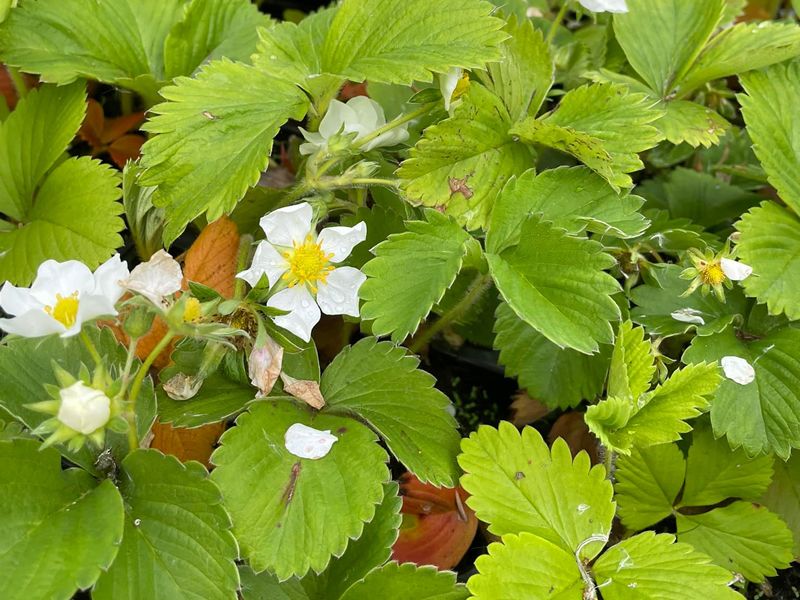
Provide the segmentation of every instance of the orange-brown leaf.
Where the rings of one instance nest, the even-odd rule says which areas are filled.
[[[564,439],[569,447],[573,456],[577,455],[581,450],[585,450],[589,455],[593,464],[599,464],[598,445],[598,441],[585,423],[583,413],[575,411],[562,414],[554,423],[548,435],[547,440],[550,445],[559,437]]]
[[[143,136],[136,134],[127,134],[118,138],[111,143],[108,148],[109,154],[116,165],[123,168],[128,160],[135,160],[139,156],[141,147],[146,140]]]
[[[154,436],[151,442],[150,447],[175,456],[183,462],[195,460],[210,468],[209,460],[218,440],[225,428],[225,423],[217,423],[205,425],[194,429],[174,428],[168,424],[155,423],[152,429]]]
[[[225,297],[233,297],[235,285],[236,266],[239,247],[239,235],[237,225],[228,218],[224,216],[206,227],[198,237],[187,252],[184,265],[184,281],[193,281],[212,288]]]

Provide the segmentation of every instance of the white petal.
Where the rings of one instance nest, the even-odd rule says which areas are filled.
[[[365,135],[386,124],[386,118],[382,106],[374,100],[365,96],[357,96],[350,99],[347,104],[351,108],[352,108],[357,119],[357,122],[352,124],[357,126],[357,129]]]
[[[84,434],[90,434],[105,425],[110,417],[110,399],[101,391],[90,387],[81,382],[77,382],[72,385],[60,391],[61,404],[57,416],[58,420],[74,430]]]
[[[269,298],[267,302],[267,306],[290,312],[287,314],[274,317],[274,322],[279,326],[286,329],[307,342],[310,341],[312,330],[321,317],[319,308],[307,288],[301,284],[280,291]]]
[[[743,263],[733,260],[725,258],[721,258],[721,267],[726,277],[733,281],[742,281],[751,275],[753,271],[752,267]]]
[[[72,260],[63,262],[58,262],[54,260],[46,260],[38,269],[36,278],[30,289],[33,296],[45,305],[54,305],[57,294],[66,297],[76,292],[93,292],[95,285],[94,276],[87,266],[80,262]]]
[[[107,297],[113,306],[125,292],[121,282],[128,278],[130,274],[127,264],[121,260],[120,254],[115,254],[104,263],[97,268],[94,273],[95,287],[94,293],[103,295]]]
[[[248,374],[252,385],[260,390],[256,393],[256,398],[264,397],[270,393],[281,372],[284,349],[271,338],[267,336],[264,344],[252,349],[248,359]]]
[[[355,246],[365,240],[367,234],[366,223],[362,221],[352,227],[336,226],[326,228],[321,231],[318,237],[318,242],[323,252],[333,255],[330,260],[334,263],[339,263],[349,256]]]
[[[117,312],[111,299],[103,295],[85,294],[79,297],[78,311],[76,317],[76,321],[72,328],[67,332],[72,335],[72,329],[77,328],[76,334],[78,333],[83,323],[104,316],[115,316]]]
[[[449,111],[453,93],[454,93],[463,72],[461,68],[455,67],[450,69],[447,73],[439,75],[439,86],[444,102],[445,110]]]
[[[408,129],[407,131],[408,124],[406,123],[387,132],[379,136],[362,147],[366,151],[376,148],[395,145],[407,140],[409,136]]]
[[[579,0],[580,4],[589,11],[596,12],[627,13],[628,9],[626,4],[626,0]]]
[[[327,145],[327,140],[322,135],[317,132],[310,132],[301,127],[300,130],[307,142],[300,145],[299,150],[302,155],[310,155],[317,151],[318,149]]]
[[[746,385],[752,382],[755,378],[755,371],[752,365],[742,358],[734,356],[725,356],[720,361],[725,377],[741,385]]]
[[[352,122],[355,117],[354,111],[343,102],[336,100],[332,100],[319,126],[319,134],[326,140],[340,132],[347,120]]]
[[[125,288],[142,295],[158,306],[163,306],[165,299],[181,289],[183,275],[180,266],[168,252],[159,249],[147,262],[137,265],[123,284]]]
[[[686,323],[692,323],[702,325],[706,324],[702,316],[702,312],[692,308],[684,308],[672,312],[671,317],[675,320]]]
[[[350,267],[340,267],[332,271],[324,281],[319,284],[317,294],[317,302],[322,311],[328,315],[342,315],[359,316],[359,301],[358,292],[366,277],[360,270]]]
[[[7,281],[0,289],[0,308],[10,315],[20,315],[25,313],[30,310],[38,309],[42,310],[44,305],[32,296],[29,289],[16,287]]]
[[[263,275],[266,274],[271,288],[275,284],[288,269],[288,264],[285,258],[268,242],[261,242],[257,247],[252,263],[250,268],[237,274],[236,277],[241,279],[249,283],[251,287],[255,287]]]
[[[54,334],[63,334],[67,330],[62,324],[51,317],[41,309],[35,309],[8,319],[0,319],[0,328],[10,334],[14,334],[26,337],[32,338]]]
[[[309,203],[304,202],[299,204],[275,210],[261,218],[260,224],[266,235],[267,240],[274,245],[288,247],[292,247],[293,243],[302,243],[310,232],[312,227],[313,209]]]
[[[327,455],[338,438],[330,433],[330,430],[321,431],[296,422],[288,428],[284,437],[286,449],[295,456],[302,458],[314,460],[320,459]]]

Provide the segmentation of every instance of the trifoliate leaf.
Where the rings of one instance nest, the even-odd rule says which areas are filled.
[[[739,243],[737,247],[740,258],[754,268],[754,274],[742,282],[748,296],[755,297],[761,303],[766,303],[770,313],[777,315],[783,313],[791,320],[800,320],[800,235],[800,217],[774,202],[765,202],[759,207],[753,208],[735,225],[740,234]]]
[[[92,269],[108,258],[123,241],[118,234],[125,224],[118,216],[123,207],[116,201],[119,197],[118,178],[113,170],[87,157],[59,160],[81,123],[85,110],[85,93],[82,83],[64,87],[45,86],[30,93],[0,126],[0,212],[17,221],[17,226],[7,231],[0,232],[0,280],[7,280],[18,285],[28,285],[33,278],[39,265],[47,259],[61,260],[79,259]]]
[[[561,349],[522,320],[503,302],[498,307],[496,315],[494,347],[500,352],[499,361],[505,367],[507,376],[517,377],[520,387],[525,388],[530,396],[554,408],[566,408],[577,405],[583,400],[593,400],[602,392],[609,365],[610,347],[604,344],[596,355],[586,355],[571,349]]]
[[[783,65],[777,65],[761,72],[753,72],[741,77],[742,83],[747,93],[738,96],[749,135],[752,140],[755,153],[767,174],[769,181],[777,190],[781,198],[796,214],[800,214],[800,179],[794,176],[800,169],[800,122],[798,118],[798,106],[795,100],[800,92],[800,62],[793,62]]]
[[[621,324],[612,353],[607,392],[609,396],[638,400],[640,396],[650,389],[653,376],[655,372],[655,358],[652,353],[652,346],[649,340],[644,340],[644,331],[641,327],[634,328],[630,320]]]
[[[536,116],[554,81],[554,66],[549,47],[540,31],[534,28],[530,20],[526,19],[518,21],[513,16],[503,30],[512,36],[501,47],[502,57],[499,62],[489,64],[486,73],[478,71],[477,76],[487,87],[503,100],[513,123],[529,115]]]
[[[383,500],[376,510],[375,517],[365,525],[362,534],[358,539],[350,541],[344,554],[339,557],[333,557],[329,566],[319,575],[311,572],[301,579],[293,579],[280,583],[270,572],[264,572],[257,575],[249,568],[244,567],[240,569],[242,580],[242,591],[244,600],[273,600],[287,598],[291,600],[320,600],[339,599],[346,590],[364,577],[373,569],[382,565],[391,556],[391,548],[396,539],[401,521],[400,509],[402,502],[398,495],[398,484],[391,482],[384,485],[385,492]]]
[[[215,451],[211,461],[217,466],[211,476],[222,492],[242,554],[257,573],[268,568],[281,580],[304,575],[310,570],[321,573],[332,557],[344,553],[349,540],[361,534],[365,523],[374,517],[376,506],[383,496],[383,483],[389,479],[385,453],[376,443],[376,436],[367,427],[352,419],[312,411],[307,406],[287,401],[264,401],[253,405],[237,419],[237,425],[222,436],[220,448]],[[300,458],[286,450],[284,436],[289,427],[297,422],[321,431],[330,431],[337,439],[326,456],[319,459]]]
[[[740,498],[744,500],[756,500],[765,492],[771,481],[773,457],[768,455],[749,460],[742,449],[732,450],[725,439],[715,440],[709,427],[699,427],[692,433],[692,444],[688,452],[686,471],[686,482],[681,500],[681,506],[710,506],[731,498]]]
[[[662,104],[666,111],[663,117],[654,124],[663,134],[665,139],[673,144],[680,144],[684,142],[695,148],[701,145],[707,148],[719,143],[720,138],[730,126],[727,120],[714,110],[693,102],[682,100],[676,100]]]
[[[109,479],[99,484],[86,472],[80,469],[61,470],[61,456],[52,448],[41,450],[37,440],[0,441],[0,510],[2,515],[3,533],[0,543],[0,596],[6,600],[27,600],[41,598],[68,600],[78,588],[85,589],[91,587],[104,570],[114,561],[123,532],[123,505],[121,497]]]
[[[680,80],[678,88],[681,94],[685,94],[697,88],[706,82],[762,68],[785,61],[800,54],[800,28],[796,24],[763,21],[758,23],[741,23],[723,30],[712,39],[697,59],[690,70]]]
[[[686,421],[699,415],[709,407],[708,397],[713,394],[720,382],[716,364],[699,363],[690,365],[676,372],[664,383],[648,394],[636,400],[612,397],[586,409],[585,420],[591,431],[597,435],[606,446],[627,456],[633,447],[643,448],[676,440],[693,428]]]
[[[119,484],[126,508],[125,531],[118,555],[110,569],[100,577],[92,595],[99,600],[137,600],[143,598],[168,597],[175,600],[199,598],[227,600],[234,597],[239,583],[238,573],[234,561],[238,555],[236,542],[229,530],[230,520],[222,505],[222,498],[216,486],[208,480],[208,474],[200,464],[193,462],[182,464],[174,457],[152,450],[137,450],[128,455],[122,463],[122,473]]]
[[[486,62],[500,59],[499,45],[507,37],[501,30],[504,24],[502,20],[491,16],[494,7],[487,2],[476,0],[444,0],[438,3],[434,12],[428,0],[409,0],[399,5],[392,0],[373,0],[366,3],[360,0],[343,0],[332,21],[322,52],[322,72],[335,74],[354,81],[370,80],[376,82],[410,84],[414,81],[432,81],[432,72],[443,73],[452,67],[483,68]],[[395,32],[395,35],[386,35],[387,31]]]
[[[630,238],[641,234],[647,228],[647,221],[638,211],[644,200],[636,195],[621,196],[608,186],[604,180],[586,167],[560,167],[546,170],[538,174],[532,168],[506,184],[498,198],[492,213],[488,251],[496,253],[509,246],[519,243],[522,224],[528,215],[540,213],[543,219],[565,229],[571,234],[578,235],[588,231],[613,237]]]
[[[608,344],[614,339],[610,322],[618,320],[620,315],[619,308],[610,296],[619,290],[619,285],[605,270],[615,265],[614,259],[605,253],[598,242],[570,236],[563,230],[532,216],[522,223],[519,245],[486,255],[497,287],[504,299],[519,317],[559,347],[570,348],[588,354],[598,351],[600,344]],[[490,231],[486,246],[491,249],[495,244]]]
[[[456,583],[455,573],[447,571],[438,571],[435,567],[429,566],[419,567],[411,563],[400,564],[391,562],[386,565],[369,573],[363,580],[347,590],[340,600],[373,600],[377,598],[413,598],[417,600],[466,600],[469,596],[465,587]]]
[[[634,448],[629,456],[620,456],[617,462],[616,477],[616,500],[618,504],[620,517],[624,525],[630,529],[637,531],[653,525],[672,514],[675,501],[684,483],[686,464],[681,450],[674,444],[662,444],[646,448]]]
[[[763,199],[759,195],[728,183],[707,173],[680,167],[671,171],[667,177],[648,180],[637,187],[637,192],[647,200],[646,208],[665,209],[672,219],[689,219],[694,223],[709,228],[728,226],[740,217],[742,213],[759,204]]]
[[[783,519],[792,531],[794,539],[794,547],[793,552],[796,560],[800,555],[800,454],[795,453],[786,461],[774,461],[775,470],[772,482],[760,502]]]
[[[679,335],[695,329],[699,336],[711,335],[724,330],[736,319],[746,314],[747,302],[742,293],[737,288],[727,293],[725,304],[711,294],[704,296],[698,292],[686,297],[681,297],[688,287],[688,282],[679,277],[683,269],[678,265],[665,265],[650,272],[657,278],[654,282],[638,286],[631,291],[631,299],[636,306],[630,313],[633,321],[644,326],[650,335],[657,335],[665,337]]]
[[[710,563],[709,557],[695,550],[687,543],[674,543],[674,536],[667,534],[658,534],[648,531],[629,538],[607,550],[592,567],[595,582],[602,591],[604,600],[685,600],[689,598],[702,598],[706,600],[742,600],[741,596],[727,586],[733,579],[727,570]]]
[[[589,559],[597,555],[605,544],[601,538],[609,533],[615,507],[611,500],[612,488],[601,466],[591,467],[588,455],[582,451],[573,459],[567,444],[561,439],[556,440],[551,451],[537,431],[526,426],[521,433],[509,422],[501,422],[498,429],[483,425],[463,441],[459,463],[465,472],[460,483],[470,495],[467,503],[481,520],[489,524],[489,530],[496,535],[529,532],[554,544],[567,553]],[[583,543],[596,535],[598,540]]]
[[[365,338],[342,351],[324,372],[321,383],[321,391],[327,403],[326,411],[344,415],[353,415],[366,422],[384,438],[391,452],[421,480],[440,485],[452,486],[457,479],[458,471],[455,459],[458,452],[460,437],[456,429],[456,422],[446,409],[449,403],[447,397],[433,387],[434,377],[418,369],[419,360],[391,342],[379,342],[374,338]]]
[[[527,143],[538,143],[572,155],[605,179],[616,189],[632,187],[633,183],[628,173],[642,169],[644,165],[637,154],[656,146],[663,137],[653,125],[664,113],[655,106],[655,101],[640,93],[630,93],[625,85],[600,83],[582,86],[566,93],[555,110],[538,119],[531,117],[512,127],[511,133]]]
[[[361,269],[369,277],[358,292],[364,301],[361,311],[362,320],[374,320],[371,331],[376,335],[391,334],[393,342],[400,343],[409,335],[414,333],[435,304],[439,302],[453,283],[462,266],[462,260],[467,251],[466,243],[472,238],[453,221],[430,209],[426,214],[427,221],[410,221],[406,223],[407,232],[392,235],[373,249],[375,257]]]
[[[727,0],[710,0],[700,3],[690,0],[628,0],[628,13],[615,15],[614,30],[618,41],[630,63],[652,90],[661,98],[666,98],[689,69],[702,50],[721,18]]]
[[[308,100],[299,88],[247,65],[224,60],[211,62],[193,79],[178,77],[175,84],[160,90],[167,101],[151,109],[155,116],[143,127],[155,135],[143,146],[141,164],[146,169],[139,181],[143,185],[159,185],[152,202],[165,207],[168,219],[164,234],[165,243],[173,241],[193,219],[205,212],[209,222],[231,211],[249,187],[255,184],[267,166],[273,139],[282,124],[290,118],[299,119],[304,115]]]
[[[159,86],[176,75],[189,75],[207,59],[222,57],[246,60],[255,48],[257,26],[269,22],[248,0],[194,0],[187,5],[179,0],[122,0],[112,3],[94,3],[83,0],[41,0],[28,3],[13,11],[0,32],[0,54],[5,62],[33,73],[40,73],[43,81],[64,84],[80,78],[94,79],[132,89],[142,94],[149,103],[156,101]]]
[[[562,600],[582,600],[585,584],[578,569],[575,556],[561,547],[533,534],[524,532],[519,535],[510,534],[503,536],[502,543],[491,543],[486,554],[479,556],[474,563],[479,573],[470,578],[467,585],[473,597],[479,600],[498,600],[514,598],[536,600],[551,598]]]
[[[758,507],[748,502],[740,501],[705,513],[689,515],[677,514],[678,540],[692,545],[696,549],[709,555],[715,563],[735,573],[740,573],[750,581],[761,582],[767,576],[776,576],[776,570],[788,567],[792,560],[792,535],[785,523],[777,516],[764,507]]]
[[[474,81],[451,117],[427,129],[397,173],[403,180],[402,188],[407,200],[414,204],[435,207],[454,217],[469,229],[485,228],[498,191],[511,176],[520,174],[532,164],[531,152],[523,145],[516,144],[508,132],[511,122],[510,115],[499,97]]]
[[[725,377],[716,393],[711,409],[711,418],[715,435],[726,435],[731,446],[736,448],[741,446],[749,456],[773,452],[784,460],[788,458],[792,448],[800,448],[800,432],[796,425],[800,420],[800,358],[796,349],[800,346],[800,330],[786,326],[761,337],[750,339],[739,337],[731,330],[709,337],[695,338],[683,357],[684,362],[719,360],[731,356],[745,359],[755,370],[755,379],[745,386]]]

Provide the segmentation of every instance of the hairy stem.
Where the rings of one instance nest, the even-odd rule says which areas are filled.
[[[148,374],[150,368],[160,353],[164,350],[175,335],[172,331],[168,331],[153,349],[140,367],[133,381],[128,399],[131,402],[128,419],[129,424],[128,439],[131,450],[136,449],[139,444],[136,429],[136,405],[139,393],[144,380]]]
[[[431,111],[439,103],[429,103],[423,105],[418,109],[399,116],[367,135],[357,140],[356,147],[361,148],[385,133],[403,124],[425,115]]]
[[[86,332],[82,328],[80,335],[82,341],[96,365],[99,367],[103,366],[103,362],[102,358],[94,344]]]

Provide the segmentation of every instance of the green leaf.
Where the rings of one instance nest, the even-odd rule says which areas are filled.
[[[690,365],[676,372],[664,383],[648,394],[636,400],[612,397],[587,409],[585,420],[591,431],[600,438],[603,444],[622,454],[629,455],[633,447],[643,448],[676,440],[693,428],[686,421],[699,415],[709,407],[708,397],[714,393],[721,381],[716,364],[699,363]]]
[[[567,230],[570,234],[579,235],[588,231],[613,237],[630,238],[641,234],[647,227],[647,221],[638,211],[644,200],[636,195],[621,196],[608,186],[604,180],[586,167],[561,167],[546,170],[538,174],[532,168],[506,184],[498,198],[492,213],[488,251],[496,254],[508,246],[519,243],[521,228],[525,218],[531,214],[541,214],[543,219]]]
[[[234,381],[219,373],[214,373],[206,379],[198,393],[192,399],[177,401],[167,396],[159,386],[158,391],[158,418],[160,423],[169,423],[175,427],[192,428],[211,423],[215,423],[227,420],[246,409],[249,404],[255,401],[255,389],[250,385]]]
[[[757,23],[740,23],[721,32],[712,39],[692,67],[679,83],[679,92],[684,95],[710,81],[762,68],[785,61],[800,54],[800,28],[795,24],[764,21]]]
[[[742,282],[747,295],[756,298],[761,303],[767,303],[770,314],[777,315],[784,313],[791,320],[800,320],[800,278],[793,274],[800,272],[800,217],[773,202],[763,202],[760,207],[753,208],[735,225],[741,236],[737,248],[740,259],[754,268],[754,274]]]
[[[630,313],[633,321],[644,326],[649,334],[666,337],[678,335],[694,330],[701,336],[708,336],[724,330],[736,319],[746,314],[747,302],[742,293],[736,288],[726,294],[726,303],[721,303],[711,294],[704,296],[698,292],[687,297],[681,297],[688,287],[688,283],[679,277],[683,269],[680,265],[666,265],[650,271],[656,278],[655,282],[635,287],[631,293],[631,299],[636,306]],[[684,319],[690,316],[704,320],[702,324],[679,320],[676,316]]]
[[[650,389],[655,369],[655,359],[650,341],[644,339],[644,331],[641,327],[634,328],[630,321],[625,321],[620,327],[612,354],[607,393],[611,396],[636,400]]]
[[[374,338],[365,338],[343,350],[324,372],[321,383],[321,391],[327,403],[326,411],[344,415],[352,415],[368,424],[383,437],[390,452],[421,480],[439,485],[452,486],[457,481],[458,471],[455,458],[458,451],[460,436],[456,429],[456,422],[446,409],[449,404],[448,398],[433,387],[434,377],[418,369],[419,360],[391,342],[379,342]]]
[[[168,80],[181,75],[190,75],[203,63],[224,57],[233,60],[248,62],[256,46],[258,35],[257,30],[260,25],[268,25],[271,20],[265,15],[259,12],[258,7],[248,0],[194,0],[185,7],[182,20],[172,27],[164,43],[164,79]]]
[[[168,220],[164,233],[165,242],[172,242],[192,220],[205,212],[207,219],[211,221],[232,210],[250,186],[254,185],[267,166],[273,139],[282,124],[290,118],[298,120],[305,114],[307,99],[299,88],[247,65],[224,60],[211,62],[193,79],[178,77],[173,85],[162,89],[161,93],[168,101],[150,109],[155,115],[144,127],[154,136],[143,146],[142,166],[146,169],[140,180],[141,185],[159,185],[152,202],[165,207]]]
[[[701,145],[707,148],[711,146],[719,144],[720,136],[724,134],[730,126],[729,122],[714,110],[693,102],[682,100],[674,100],[663,104],[666,111],[663,117],[656,122],[655,126],[661,131],[668,142],[675,144],[687,143],[695,148]]]
[[[419,567],[411,563],[400,564],[391,562],[381,568],[374,570],[363,580],[347,590],[340,600],[373,600],[377,598],[412,598],[416,600],[465,600],[470,596],[464,587],[456,583],[455,573],[447,571],[438,571],[435,567],[429,566]]]
[[[408,202],[442,209],[469,229],[485,227],[497,195],[497,191],[511,176],[520,174],[533,163],[530,151],[522,145],[515,143],[508,131],[512,121],[500,98],[479,84],[472,82],[469,91],[456,106],[453,116],[426,129],[423,136],[411,151],[409,158],[403,162],[397,174],[402,180],[402,188]]]
[[[82,84],[60,88],[46,86],[32,92],[20,102],[17,109],[0,125],[0,212],[17,222],[15,227],[0,234],[0,280],[7,280],[19,285],[28,285],[33,278],[39,265],[47,259],[65,260],[79,259],[92,269],[109,257],[122,242],[118,232],[125,226],[119,216],[123,207],[116,201],[120,195],[117,176],[113,170],[87,157],[59,160],[79,127],[85,113],[85,93]]]
[[[565,93],[555,110],[537,119],[530,117],[514,126],[510,133],[529,143],[538,143],[572,155],[605,179],[616,189],[633,187],[633,181],[628,174],[645,167],[637,154],[654,147],[663,138],[653,123],[663,116],[663,112],[655,107],[655,102],[645,94],[629,92],[626,86],[614,84],[601,83],[582,86]]]
[[[329,566],[319,575],[311,572],[301,579],[291,579],[281,584],[269,571],[257,575],[249,568],[241,568],[243,600],[275,600],[287,598],[294,599],[296,593],[298,600],[338,600],[346,590],[367,575],[371,570],[380,566],[390,557],[392,544],[396,541],[401,520],[400,510],[402,502],[398,494],[398,484],[391,482],[384,485],[384,499],[378,507],[374,518],[365,526],[359,539],[350,541],[344,554],[339,557],[333,557]]]
[[[194,0],[190,3],[174,0],[122,0],[112,3],[95,3],[84,0],[41,0],[25,4],[12,12],[0,32],[0,55],[4,61],[27,72],[40,73],[43,81],[64,84],[84,77],[132,89],[143,95],[148,104],[156,100],[159,86],[176,75],[189,75],[206,60],[224,57],[246,60],[255,48],[257,26],[270,22],[248,0]]]
[[[765,492],[770,483],[773,472],[773,456],[764,456],[749,460],[742,449],[732,451],[725,439],[715,440],[710,428],[704,427],[695,429],[692,436],[692,444],[688,452],[686,471],[686,482],[681,500],[681,506],[710,506],[731,498],[740,498],[746,500],[756,500]]]
[[[755,369],[755,380],[747,385],[741,385],[727,378],[723,379],[712,404],[711,417],[715,435],[726,435],[731,446],[736,448],[741,446],[749,456],[771,452],[786,460],[789,456],[792,448],[800,448],[800,431],[796,425],[800,420],[800,358],[796,349],[800,346],[800,329],[785,327],[755,339],[743,339],[730,330],[714,336],[694,339],[682,358],[684,362],[703,360],[719,360],[727,355],[745,359]]]
[[[502,296],[519,317],[559,347],[570,348],[588,354],[598,351],[600,344],[609,344],[614,338],[610,322],[620,319],[619,308],[610,296],[619,290],[619,284],[604,270],[613,266],[616,260],[604,253],[602,245],[597,242],[570,236],[563,230],[531,216],[522,223],[518,246],[487,254],[491,273]],[[491,249],[495,245],[491,231],[487,240],[487,247]]]
[[[566,408],[575,406],[583,400],[593,400],[602,392],[609,366],[610,347],[604,344],[596,355],[587,355],[571,349],[561,349],[519,318],[506,303],[501,302],[496,311],[494,348],[499,350],[499,363],[505,365],[506,376],[517,377],[520,387],[525,388],[530,396],[553,408]]]
[[[758,507],[748,502],[734,502],[733,504],[704,513],[693,515],[677,514],[678,537],[682,541],[709,555],[715,563],[752,581],[761,582],[767,576],[776,576],[776,570],[788,567],[794,558],[791,551],[793,541],[791,533],[783,521],[764,507]]]
[[[662,444],[648,448],[634,449],[629,456],[620,456],[617,462],[616,479],[616,500],[619,506],[619,515],[623,523],[627,528],[638,531],[655,524],[672,514],[673,506],[684,483],[686,464],[682,452],[676,444]]]
[[[427,221],[410,221],[406,223],[407,232],[392,235],[373,249],[375,257],[361,269],[369,277],[359,291],[364,303],[361,309],[361,319],[374,320],[371,331],[376,335],[391,334],[393,342],[399,343],[415,331],[434,305],[438,303],[453,283],[460,270],[470,236],[452,220],[430,209],[426,213]]]
[[[478,70],[477,76],[487,87],[503,100],[513,123],[529,115],[536,116],[553,84],[555,70],[549,47],[540,31],[534,28],[530,20],[524,19],[518,21],[513,16],[503,30],[512,36],[501,47],[502,57],[500,61],[489,64],[485,73]]]
[[[760,502],[783,519],[792,531],[794,539],[793,553],[796,560],[800,555],[800,454],[795,453],[786,461],[774,461],[775,470],[772,482]]]
[[[121,497],[109,479],[99,484],[86,472],[78,469],[61,470],[60,454],[52,448],[41,450],[38,441],[17,439],[13,441],[0,441],[0,512],[3,524],[3,534],[0,541],[0,595],[5,600],[27,600],[41,598],[68,600],[78,588],[85,589],[91,587],[104,570],[114,561],[123,532],[123,505]]]
[[[727,570],[710,563],[709,557],[696,551],[687,543],[674,543],[674,536],[666,534],[656,534],[648,531],[627,539],[609,549],[598,560],[592,568],[597,585],[601,589],[604,600],[640,600],[644,598],[656,600],[684,600],[688,598],[703,598],[707,600],[741,600],[742,596],[730,589],[727,584],[733,579]]]
[[[574,458],[563,439],[556,440],[551,451],[536,430],[526,427],[521,433],[509,422],[501,422],[498,429],[483,425],[463,441],[459,463],[464,471],[460,483],[470,495],[467,503],[495,535],[528,532],[546,540],[571,555],[576,553],[582,558],[593,559],[603,546],[603,540],[586,541],[593,536],[608,536],[615,507],[612,501],[612,487],[601,466],[591,467],[588,455],[583,451]]]
[[[497,60],[500,56],[498,46],[507,37],[501,30],[504,24],[502,20],[491,16],[494,7],[487,2],[476,0],[441,0],[432,12],[429,0],[408,0],[401,5],[391,0],[375,0],[366,3],[360,0],[343,0],[334,17],[322,51],[322,72],[336,74],[353,81],[369,80],[376,82],[410,84],[414,81],[432,81],[432,72],[443,73],[455,66],[467,69],[483,68],[487,61]],[[386,35],[386,31],[392,31],[395,35]]]
[[[562,600],[582,600],[585,585],[577,566],[574,555],[555,544],[533,534],[524,532],[519,535],[510,534],[503,536],[502,543],[491,543],[486,554],[479,556],[474,563],[479,573],[469,579],[467,586],[473,597],[479,600],[500,600],[508,598],[537,600],[551,598]]]
[[[795,61],[784,65],[777,65],[761,72],[753,72],[743,76],[741,80],[747,94],[739,94],[738,98],[755,153],[767,174],[769,182],[776,188],[781,198],[796,214],[800,214],[800,179],[794,176],[800,169],[800,121],[798,117],[798,106],[795,100],[800,92],[800,62]]]
[[[128,162],[123,170],[122,181],[122,200],[128,228],[128,232],[132,239],[138,255],[141,260],[148,260],[155,253],[162,248],[162,237],[165,220],[163,209],[154,207],[151,199],[156,188],[152,187],[139,186],[138,179],[142,171],[138,163]]]
[[[211,460],[217,466],[211,477],[219,486],[234,524],[234,531],[243,556],[257,573],[268,568],[281,580],[304,575],[311,569],[321,573],[332,557],[344,553],[348,540],[361,534],[365,523],[371,520],[383,495],[383,483],[389,479],[385,453],[375,442],[377,437],[367,427],[351,419],[311,411],[306,405],[285,401],[265,401],[254,404],[237,419],[237,425],[224,434]],[[289,453],[285,448],[284,435],[290,425],[300,423],[321,430],[330,430],[338,439],[328,454],[319,460],[303,459]]]
[[[666,98],[689,69],[703,49],[706,43],[719,22],[726,4],[725,0],[710,0],[700,3],[693,0],[631,0],[627,3],[628,13],[614,16],[614,30],[618,41],[630,63],[654,92],[661,98]]]
[[[222,498],[218,489],[209,479],[205,468],[196,462],[180,463],[174,456],[166,456],[157,451],[140,449],[129,454],[122,463],[122,473],[119,487],[125,501],[126,515],[124,537],[117,557],[110,569],[100,577],[92,595],[96,600],[137,600],[143,598],[167,597],[173,600],[187,600],[201,597],[209,600],[234,598],[239,583],[238,572],[234,562],[238,554],[236,542],[230,532],[230,520],[222,505]]]

